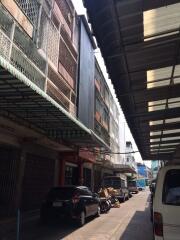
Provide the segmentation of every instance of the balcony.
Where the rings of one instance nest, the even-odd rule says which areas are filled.
[[[47,16],[44,11],[42,15],[41,20],[47,27],[41,28],[40,35],[40,43],[38,49],[35,43],[27,32],[24,28],[25,25],[21,26],[19,22],[11,15],[8,12],[4,6],[0,5],[0,56],[6,60],[18,70],[22,73],[31,81],[53,98],[56,102],[65,108],[70,113],[75,116],[76,114],[75,99],[76,99],[74,91],[72,89],[65,81],[56,70],[56,67],[58,67],[58,55],[59,53],[58,44],[50,44],[52,40],[58,42],[59,38],[59,32]],[[18,0],[17,2],[25,3],[25,1]],[[26,19],[28,24],[30,23],[28,19]],[[21,11],[19,7],[18,11]],[[20,6],[22,7],[26,5]]]

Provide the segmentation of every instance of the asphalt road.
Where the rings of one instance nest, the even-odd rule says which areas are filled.
[[[149,191],[145,191],[134,195],[129,201],[122,203],[120,208],[115,208],[111,209],[109,213],[103,214],[98,218],[88,220],[85,226],[78,228],[71,224],[59,222],[53,223],[49,225],[44,225],[40,224],[39,220],[37,219],[27,224],[27,223],[21,227],[21,240],[83,240],[153,240],[152,229],[152,225],[150,221],[149,202]],[[0,239],[7,240],[12,240],[16,239],[16,236],[13,232]]]

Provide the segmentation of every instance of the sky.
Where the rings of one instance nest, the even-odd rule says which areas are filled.
[[[108,85],[115,99],[118,104],[119,105],[115,92],[114,88],[108,76],[107,71],[105,66],[104,61],[101,55],[100,49],[96,49],[95,52],[96,57],[101,68]],[[130,131],[130,130],[125,120],[124,115],[120,107],[119,106],[120,112],[120,124],[124,124],[125,128],[125,134],[124,132],[125,141],[131,141],[133,146],[133,150],[136,151],[138,151],[138,149]],[[82,0],[72,0],[73,3],[76,10],[79,15],[83,15],[82,14],[86,15],[86,10],[83,5]],[[137,162],[142,162],[142,158],[140,154],[141,153],[135,153],[134,157]],[[151,167],[151,161],[145,161],[145,164],[149,167]]]

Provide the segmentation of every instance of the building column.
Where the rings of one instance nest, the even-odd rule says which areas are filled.
[[[59,184],[59,178],[60,166],[60,162],[58,157],[56,157],[55,162],[54,177],[54,186],[58,186]]]
[[[80,159],[78,164],[79,176],[79,185],[83,185],[84,183],[83,169],[83,163]]]
[[[94,193],[94,185],[95,179],[94,178],[95,172],[94,167],[94,163],[92,164],[91,173],[91,189]]]
[[[62,186],[65,184],[65,159],[60,158],[59,161],[59,185]]]
[[[17,181],[16,190],[15,206],[17,210],[18,208],[20,209],[22,205],[22,200],[23,182],[24,174],[26,159],[26,151],[25,147],[22,147],[20,154],[20,155],[19,172]]]

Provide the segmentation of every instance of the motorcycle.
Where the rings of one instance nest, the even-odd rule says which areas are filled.
[[[100,207],[101,213],[107,213],[111,208],[111,200],[109,198],[101,197],[100,198]]]

